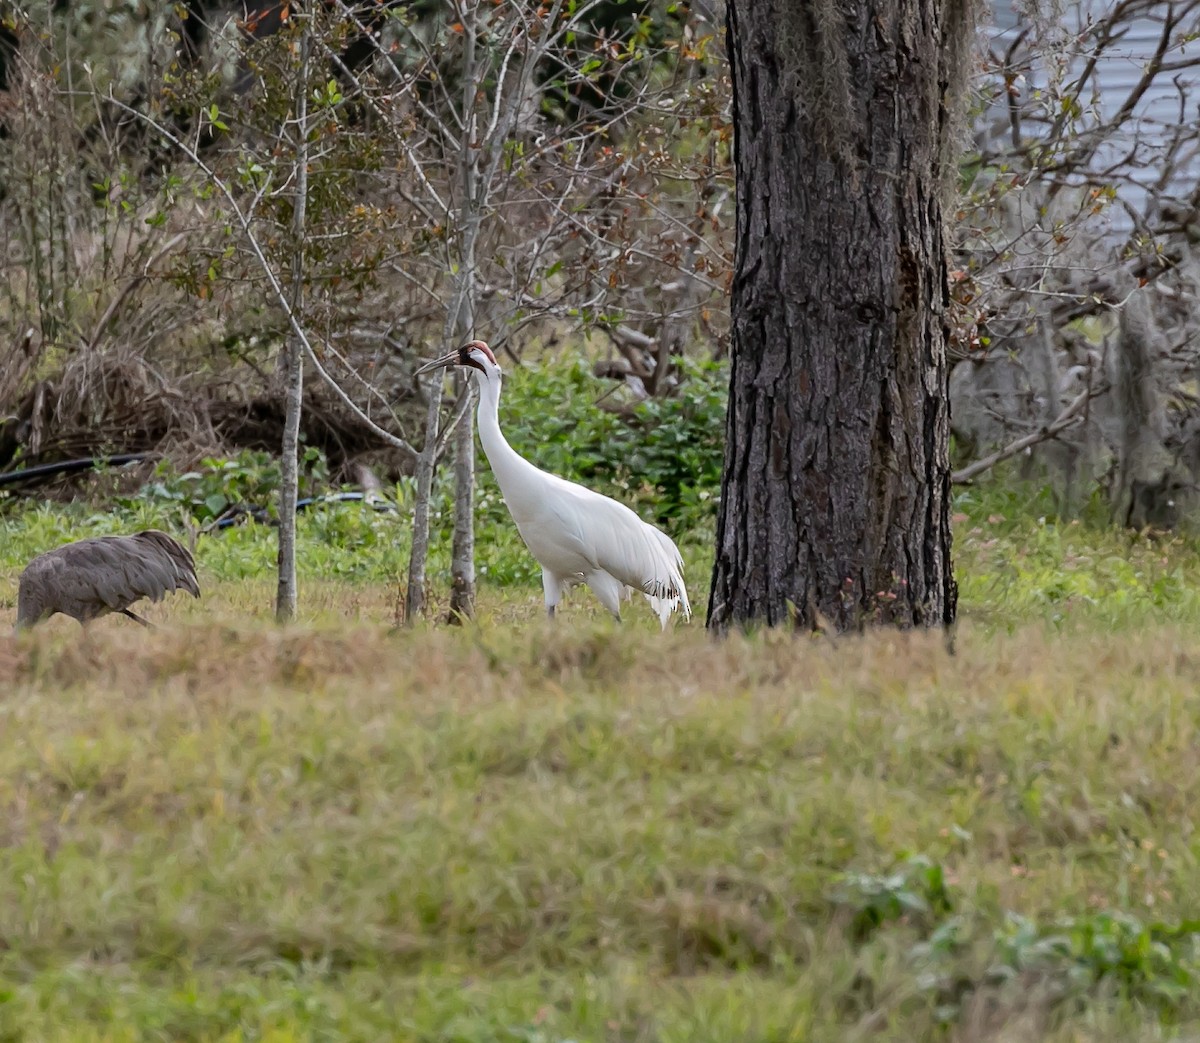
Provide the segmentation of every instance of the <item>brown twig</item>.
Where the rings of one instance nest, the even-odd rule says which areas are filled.
[[[94,350],[120,308],[132,292],[150,278],[151,269],[185,238],[181,233],[173,237],[145,263],[142,271],[127,282],[111,301],[103,314],[96,323],[91,336],[84,346],[87,351]]]

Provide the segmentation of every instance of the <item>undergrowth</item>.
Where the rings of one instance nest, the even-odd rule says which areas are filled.
[[[1029,510],[1040,494],[1000,489],[963,491],[956,500],[954,553],[962,618],[1010,629],[1035,620],[1057,628],[1076,625],[1134,626],[1148,619],[1200,625],[1200,543],[1194,535],[1136,534],[1107,525],[1100,519],[1059,519]],[[87,505],[10,504],[0,515],[0,605],[13,603],[4,593],[4,571],[14,574],[35,554],[70,540],[155,526],[187,539],[184,521],[199,529],[212,517],[194,509],[185,515],[178,489],[193,484],[196,504],[232,500],[222,483],[231,478],[240,487],[250,484],[241,471],[258,466],[252,458],[233,468],[219,461],[201,478],[166,477],[150,490],[101,512]],[[303,580],[328,579],[394,585],[404,581],[410,545],[406,516],[411,504],[410,491],[404,485],[395,489],[396,512],[381,511],[360,502],[317,502],[299,516],[298,572]],[[540,569],[523,544],[489,475],[480,482],[476,549],[478,578],[482,586],[526,591],[529,597],[540,597]],[[223,530],[205,531],[196,537],[196,553],[202,576],[217,580],[255,579],[273,575],[276,555],[275,528],[248,520]],[[712,517],[706,506],[706,515],[686,529],[663,523],[680,544],[693,604],[703,604],[711,569]],[[452,510],[446,488],[438,490],[429,575],[434,589],[449,585]]]
[[[666,399],[632,404],[613,395],[613,384],[594,377],[582,361],[515,368],[507,377],[501,419],[511,443],[544,468],[614,496],[672,534],[699,578],[714,524],[723,446],[724,372],[717,364],[684,363],[680,391]],[[177,473],[164,463],[140,491],[99,504],[47,505],[0,494],[0,567],[14,568],[36,554],[68,540],[155,526],[177,533],[198,530],[197,555],[205,570],[219,579],[253,578],[275,567],[275,534],[269,523],[275,517],[279,464],[270,454],[247,451],[228,459],[208,459],[192,471]],[[321,454],[310,447],[302,457],[300,494],[318,499],[300,518],[298,569],[302,576],[393,582],[405,574],[410,547],[409,517],[415,493],[408,479],[389,491],[394,513],[355,503],[328,502],[328,468]],[[476,497],[478,576],[482,582],[500,585],[540,584],[540,569],[521,544],[485,459],[481,454]],[[434,583],[448,581],[453,512],[451,475],[441,472],[435,485],[430,516],[434,533],[429,573]],[[218,529],[214,524],[226,517],[238,524]],[[601,408],[604,403],[622,408],[628,416]]]

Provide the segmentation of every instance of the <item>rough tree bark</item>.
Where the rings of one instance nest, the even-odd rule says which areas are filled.
[[[943,241],[942,202],[957,90],[970,21],[966,0],[731,0],[728,6],[728,41],[734,86],[737,252],[732,297],[732,366],[725,464],[707,625],[717,630],[752,621],[849,630],[870,624],[937,625],[953,622],[957,598],[951,563],[946,261]]]
[[[286,402],[284,426],[281,448],[281,466],[277,565],[278,571],[276,618],[279,623],[294,619],[298,598],[296,576],[296,507],[298,495],[299,432],[302,406],[304,345],[294,330],[288,335],[283,360]],[[305,18],[301,29],[296,73],[295,114],[294,196],[292,229],[293,251],[291,281],[290,310],[297,323],[302,322],[305,236],[308,178],[308,113],[307,108],[311,26],[304,10],[297,10],[293,16]]]

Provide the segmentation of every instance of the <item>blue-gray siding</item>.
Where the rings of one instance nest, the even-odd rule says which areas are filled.
[[[1137,212],[1145,211],[1148,199],[1147,186],[1156,184],[1162,175],[1166,159],[1164,143],[1181,122],[1194,129],[1200,126],[1200,71],[1195,68],[1159,75],[1137,104],[1130,122],[1094,157],[1091,168],[1100,172],[1125,157],[1140,137],[1141,143],[1136,158],[1141,167],[1131,170],[1133,184],[1114,183],[1121,197]],[[1094,101],[1099,119],[1111,120],[1128,98],[1157,47],[1163,30],[1162,14],[1168,5],[1163,2],[1152,15],[1135,18],[1123,38],[1110,46],[1098,64],[1090,86],[1099,91],[1094,99],[1088,92],[1079,100],[1088,109]],[[984,25],[984,43],[1000,54],[1027,23],[1022,4],[1013,0],[994,0],[990,19]],[[1196,133],[1180,157],[1183,161],[1166,187],[1167,195],[1185,198],[1193,193],[1200,178],[1200,154],[1197,150]],[[1100,0],[1063,0],[1060,25],[1073,34],[1113,6]],[[1087,60],[1091,40],[1087,37],[1071,54],[1067,82],[1080,74]],[[1133,223],[1122,207],[1113,205],[1109,213],[1114,232],[1128,233]],[[1200,51],[1200,40],[1194,40],[1171,52],[1170,59],[1177,60]],[[1040,88],[1046,81],[1044,68],[1036,69],[1026,90]],[[1187,108],[1181,111],[1179,92],[1173,80],[1177,76],[1189,91]],[[1082,119],[1083,126],[1093,125],[1096,117],[1088,113]],[[1037,128],[1029,123],[1027,131],[1034,134]]]

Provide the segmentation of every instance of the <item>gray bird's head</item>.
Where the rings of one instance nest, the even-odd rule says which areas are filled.
[[[416,376],[433,370],[455,366],[462,366],[475,370],[483,380],[500,379],[501,370],[490,347],[483,340],[473,340],[442,357],[426,364],[416,371]]]

